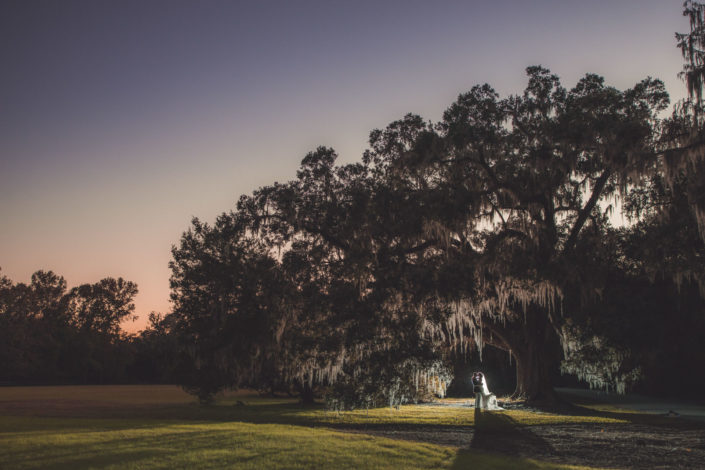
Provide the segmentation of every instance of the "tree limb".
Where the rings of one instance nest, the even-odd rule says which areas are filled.
[[[608,169],[605,170],[596,181],[591,195],[585,206],[580,211],[574,225],[563,249],[563,254],[570,253],[573,249],[580,231],[597,203],[608,180],[611,175],[611,171]]]

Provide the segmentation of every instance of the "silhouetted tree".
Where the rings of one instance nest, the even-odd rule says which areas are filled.
[[[131,348],[119,329],[120,320],[132,314],[134,307],[132,299],[137,290],[134,283],[108,278],[92,285],[84,285],[68,291],[64,278],[49,271],[37,271],[32,275],[30,284],[13,283],[4,276],[0,281],[0,381],[15,383],[113,382],[126,380],[126,368],[131,359]]]
[[[672,117],[664,123],[664,129],[662,141],[664,157],[662,172],[666,183],[670,186],[681,184],[698,224],[701,237],[705,237],[705,115],[703,111],[703,89],[705,74],[705,5],[687,0],[683,5],[684,9],[683,14],[690,19],[690,33],[676,33],[677,42],[685,61],[681,77],[685,80],[689,97],[678,104],[675,109]]]
[[[241,205],[263,237],[278,245],[291,247],[282,255],[282,264],[299,302],[292,321],[288,322],[283,334],[285,342],[296,332],[298,346],[282,348],[293,353],[285,366],[311,383],[333,384],[345,400],[337,400],[339,406],[359,406],[386,402],[395,403],[418,399],[432,378],[437,385],[437,392],[441,392],[449,379],[444,360],[444,343],[425,334],[424,323],[438,308],[435,302],[426,302],[426,295],[438,285],[432,281],[435,264],[429,262],[413,235],[414,227],[420,224],[418,208],[408,202],[409,194],[398,190],[379,172],[366,163],[335,166],[336,153],[331,149],[320,148],[304,157],[295,181],[261,189]],[[425,314],[418,308],[420,303],[427,303]],[[430,282],[415,282],[424,279]]]
[[[622,317],[633,318],[633,324],[641,326],[642,335],[623,335],[621,341],[640,354],[640,364],[644,371],[644,387],[653,392],[686,394],[701,388],[704,382],[701,374],[691,374],[690,365],[705,360],[705,354],[698,340],[705,334],[705,243],[702,238],[697,217],[692,205],[690,175],[682,173],[668,182],[662,174],[655,174],[647,185],[634,189],[625,202],[627,213],[639,213],[639,222],[625,230],[621,245],[623,269],[639,291],[628,297],[641,305],[641,312],[631,315],[627,309],[621,310]],[[669,375],[674,382],[669,390],[658,379]],[[613,289],[619,289],[623,282],[615,282]],[[618,303],[620,299],[613,299],[612,304]]]
[[[93,284],[84,284],[70,290],[68,297],[69,307],[72,321],[79,329],[99,332],[106,335],[117,335],[120,329],[120,323],[134,315],[134,308],[133,297],[139,292],[136,284],[121,278],[116,279],[108,277]]]
[[[32,275],[30,284],[19,283],[14,284],[4,276],[0,288],[0,320],[2,324],[2,357],[3,370],[0,376],[8,380],[20,381],[51,380],[60,377],[63,345],[62,336],[67,325],[67,319],[65,315],[65,305],[66,283],[64,279],[50,271],[37,271]]]
[[[213,229],[196,222],[174,254],[174,299],[189,335],[200,331],[197,343],[207,349],[200,367],[208,377],[217,378],[224,364],[252,363],[253,354],[233,348],[241,331],[261,332],[259,345],[276,344],[282,376],[302,384],[348,384],[345,394],[393,401],[415,399],[408,386],[413,377],[447,377],[444,360],[451,348],[460,351],[489,344],[511,351],[517,362],[517,394],[532,399],[555,399],[550,376],[563,355],[578,354],[581,338],[564,307],[578,309],[605,286],[590,255],[610,227],[602,206],[650,173],[657,160],[657,115],[669,102],[661,82],[649,78],[624,92],[605,86],[603,78],[588,74],[570,92],[562,87],[557,77],[541,67],[530,67],[528,87],[523,95],[501,99],[487,84],[459,97],[436,126],[412,114],[370,134],[370,146],[361,163],[335,167],[336,152],[322,147],[306,156],[294,181],[262,188],[239,202],[237,212],[221,216]],[[257,256],[267,257],[269,269],[283,277],[269,297],[279,299],[261,324],[251,326],[248,315],[257,315],[258,306],[240,307],[238,298],[261,273],[234,277]],[[214,381],[221,386],[235,382],[230,371]],[[225,326],[223,318],[230,318],[239,331]]]
[[[464,277],[474,282],[464,285],[455,282],[456,311],[448,320],[472,333],[478,345],[488,343],[511,351],[517,361],[517,394],[533,399],[554,399],[549,372],[559,359],[556,338],[566,347],[573,339],[563,327],[567,313],[560,305],[574,303],[565,297],[576,291],[578,299],[595,295],[602,285],[579,258],[578,246],[590,232],[605,230],[602,203],[622,194],[656,162],[656,115],[669,101],[660,81],[647,79],[624,93],[604,85],[603,78],[588,74],[570,92],[561,87],[557,77],[541,67],[528,68],[529,84],[523,95],[501,100],[489,86],[479,86],[462,96],[445,112],[443,121],[434,127],[411,115],[384,130],[373,132],[370,161],[390,167],[427,204],[422,242],[431,244],[427,250],[445,252],[450,259],[468,259]]]
[[[151,312],[148,317],[148,326],[133,337],[127,339],[134,352],[134,360],[128,367],[127,376],[136,381],[146,383],[175,383],[179,380],[176,367],[179,353],[178,344],[175,332],[175,316],[171,314],[162,314],[155,312]]]
[[[170,264],[174,323],[173,328],[182,346],[179,372],[185,389],[197,395],[202,402],[209,402],[221,388],[253,384],[263,362],[262,358],[273,338],[272,329],[277,323],[269,317],[279,317],[281,310],[281,281],[276,261],[271,257],[259,239],[252,236],[236,214],[222,214],[213,227],[194,219],[190,230],[182,235],[180,246],[172,249],[173,259]]]

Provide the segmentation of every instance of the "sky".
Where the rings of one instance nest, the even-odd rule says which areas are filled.
[[[137,282],[140,291],[135,300],[138,321],[123,325],[128,332],[144,328],[149,311],[169,312],[169,253],[194,216],[206,222],[233,208],[239,196],[276,181],[292,180],[303,156],[321,144],[337,149],[342,163],[360,160],[370,132],[412,111],[435,122],[458,95],[476,84],[489,83],[503,96],[523,92],[526,66],[541,64],[559,75],[568,89],[585,73],[601,74],[609,85],[625,90],[649,75],[663,80],[674,101],[685,97],[685,85],[676,77],[683,64],[673,33],[689,30],[680,0],[385,1],[87,0],[5,0],[0,7],[0,271],[15,282],[27,282],[37,269],[51,270],[65,277],[70,287],[110,276]]]

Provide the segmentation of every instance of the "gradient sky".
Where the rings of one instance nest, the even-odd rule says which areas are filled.
[[[568,88],[587,71],[603,75],[609,84],[625,89],[648,75],[663,79],[673,100],[684,97],[685,87],[677,77],[682,64],[673,33],[689,29],[679,0],[358,1],[192,1],[8,0],[0,5],[0,268],[13,281],[28,282],[32,271],[48,268],[65,277],[69,286],[117,275],[138,283],[137,313],[142,319],[125,327],[132,331],[144,326],[149,311],[168,311],[170,249],[195,216],[211,223],[219,213],[231,209],[239,196],[266,184],[293,178],[302,156],[319,145],[333,146],[345,162],[359,160],[369,132],[413,111],[435,121],[458,94],[487,81],[503,95],[521,92],[525,84],[524,67],[541,63],[559,75]]]

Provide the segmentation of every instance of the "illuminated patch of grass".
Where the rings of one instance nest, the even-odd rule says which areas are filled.
[[[384,424],[407,425],[432,425],[455,426],[472,426],[474,422],[474,410],[469,408],[457,408],[423,405],[405,405],[397,409],[386,407],[375,408],[368,410],[360,410],[337,412],[326,411],[322,409],[313,409],[296,411],[294,415],[305,420],[321,424]]]
[[[405,405],[397,409],[386,407],[363,410],[346,411],[338,413],[324,410],[322,407],[306,409],[295,407],[284,407],[280,409],[271,411],[285,418],[300,422],[306,422],[324,425],[389,425],[448,426],[475,426],[475,409],[470,407],[451,407],[439,405]],[[628,421],[618,417],[601,416],[592,414],[580,415],[563,415],[548,413],[539,413],[521,410],[506,410],[493,412],[506,416],[512,420],[516,425],[525,426],[557,424],[604,423],[624,423]],[[244,409],[238,411],[241,417],[249,410]]]

